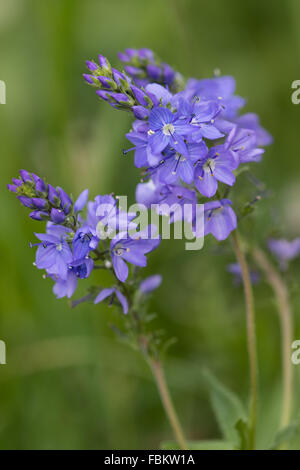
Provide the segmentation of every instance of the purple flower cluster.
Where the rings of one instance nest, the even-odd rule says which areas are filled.
[[[237,169],[241,164],[260,161],[264,152],[263,147],[272,143],[272,136],[262,127],[256,114],[250,113],[239,115],[240,110],[245,104],[245,100],[235,94],[235,80],[229,76],[200,80],[190,79],[180,91],[170,86],[174,81],[175,71],[164,64],[156,64],[153,52],[147,49],[128,49],[118,57],[125,63],[125,71],[131,76],[129,88],[134,86],[134,95],[138,102],[130,106],[136,119],[126,137],[134,146],[124,152],[134,151],[134,162],[136,167],[143,169],[143,181],[148,181],[138,185],[136,196],[138,202],[144,203],[145,199],[154,204],[158,204],[175,191],[174,198],[180,186],[190,192],[190,199],[204,204],[205,218],[204,234],[211,233],[217,240],[224,240],[237,227],[237,219],[231,201],[227,199],[228,189],[235,184]],[[195,227],[196,209],[188,216]]]
[[[161,84],[175,90],[182,80],[181,75],[177,72],[169,65],[163,62],[154,54],[152,50],[146,48],[136,49],[129,48],[117,55],[124,65],[124,70],[134,81],[138,87],[144,87],[148,84],[153,82]]]
[[[154,235],[155,227],[149,226],[145,231],[136,231],[137,227],[133,220],[137,214],[124,212],[118,206],[118,199],[110,195],[98,196],[92,201],[88,201],[88,190],[83,191],[75,202],[66,194],[62,188],[55,188],[34,174],[21,169],[19,179],[13,179],[13,184],[8,184],[8,189],[16,194],[21,203],[25,206],[34,210],[29,214],[33,219],[47,221],[46,233],[36,233],[39,242],[31,246],[37,246],[35,265],[39,269],[45,270],[45,276],[53,279],[55,283],[53,290],[57,298],[66,297],[70,298],[76,290],[78,279],[83,279],[89,277],[94,268],[103,268],[111,271],[114,275],[117,285],[101,291],[95,298],[95,304],[108,297],[118,299],[125,313],[128,311],[128,300],[122,291],[123,285],[129,275],[129,266],[144,267],[148,264],[146,255],[157,247],[160,242],[159,237]],[[86,206],[86,217],[82,217],[82,211]]]

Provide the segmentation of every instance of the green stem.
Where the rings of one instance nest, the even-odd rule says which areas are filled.
[[[187,450],[187,444],[176,412],[168,389],[165,377],[161,363],[158,359],[149,358],[148,361],[157,385],[160,394],[161,400],[173,431],[176,439],[179,445],[181,450]]]
[[[244,289],[246,309],[247,319],[248,352],[249,357],[250,377],[250,404],[249,427],[249,446],[251,450],[255,449],[256,427],[257,405],[257,378],[258,374],[256,342],[255,321],[254,299],[253,294],[249,271],[246,259],[242,249],[237,231],[233,231],[232,236],[233,244],[235,253],[242,272],[242,277]]]
[[[282,378],[283,382],[282,405],[280,424],[281,428],[288,426],[291,416],[293,397],[293,376],[292,363],[290,357],[291,346],[293,339],[293,328],[292,313],[289,300],[288,290],[282,278],[278,272],[261,249],[255,248],[253,251],[253,256],[259,268],[263,271],[268,281],[274,292],[278,306],[278,311],[281,323],[282,347]]]
[[[141,324],[139,315],[135,309],[132,309],[133,329],[136,331],[138,344],[140,350],[150,367],[152,371],[159,393],[164,409],[174,434],[176,440],[181,450],[187,450],[187,446],[181,425],[174,406],[168,387],[161,362],[158,357],[158,351],[153,352],[149,347],[149,339],[143,329],[143,325]]]

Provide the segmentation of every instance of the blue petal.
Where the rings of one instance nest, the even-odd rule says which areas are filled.
[[[216,165],[214,170],[214,174],[216,178],[216,179],[230,186],[232,186],[235,182],[235,176],[225,165],[217,164]]]
[[[166,124],[170,123],[174,120],[174,116],[172,112],[168,109],[159,107],[151,111],[149,118],[149,124],[151,129],[155,131],[160,129]]]
[[[112,255],[112,259],[113,267],[117,277],[121,282],[125,282],[128,276],[129,272],[128,267],[126,263],[120,256]]]
[[[218,184],[216,178],[209,172],[203,171],[201,167],[199,165],[195,170],[195,185],[199,192],[203,195],[207,197],[211,197],[215,195],[217,190]]]
[[[85,206],[87,202],[89,191],[88,189],[85,189],[79,196],[76,201],[74,205],[74,211],[77,212],[81,211]]]
[[[103,289],[94,300],[94,304],[96,304],[102,301],[106,298],[110,296],[115,290],[114,288],[105,288],[107,289]]]
[[[152,150],[154,154],[158,154],[162,152],[167,146],[171,140],[171,136],[169,136],[165,135],[162,131],[158,131],[154,133],[156,134],[151,135],[149,139],[149,142]]]
[[[115,289],[115,293],[123,309],[124,314],[127,314],[128,312],[128,302],[126,298],[119,290]]]
[[[179,164],[178,170],[178,174],[183,181],[187,184],[191,184],[193,182],[194,176],[194,169],[192,165],[189,161],[185,160],[186,161],[181,161]]]

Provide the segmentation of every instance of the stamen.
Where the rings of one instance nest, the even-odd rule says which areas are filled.
[[[180,153],[178,157],[176,153],[175,159],[176,157],[176,161],[175,168],[172,172],[173,175],[177,175],[176,174],[180,161],[181,161],[181,157]]]
[[[124,156],[131,151],[133,151],[137,148],[135,147],[134,147],[127,149],[123,149],[122,152]]]
[[[161,160],[159,164],[158,165],[154,167],[150,167],[146,168],[144,172],[145,175],[142,179],[141,177],[141,182],[144,182],[146,179],[151,177],[156,171],[159,167],[165,163],[165,160]]]

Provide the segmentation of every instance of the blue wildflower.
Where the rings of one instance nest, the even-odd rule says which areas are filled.
[[[66,280],[68,271],[68,265],[73,261],[73,255],[68,243],[66,242],[67,230],[63,233],[59,230],[56,234],[53,228],[50,232],[44,234],[40,233],[35,233],[36,236],[41,242],[38,247],[36,254],[36,260],[35,262],[38,269],[45,269],[47,273],[56,276],[62,280]]]
[[[182,121],[179,115],[173,113],[167,108],[160,107],[152,110],[149,117],[149,122],[150,130],[148,131],[149,141],[152,151],[156,154],[161,152],[169,145],[174,148],[180,153],[184,154],[187,152],[187,148],[183,138],[185,136],[192,133],[194,130],[193,126]]]
[[[142,238],[146,235],[143,233],[130,236],[129,237],[128,232],[121,232],[113,238],[110,245],[111,256],[113,268],[117,277],[121,282],[125,282],[128,276],[129,270],[126,262],[141,267],[145,267],[147,264],[147,259],[145,255],[155,249],[160,242],[159,238]]]
[[[227,199],[223,199],[219,201],[212,201],[204,204],[204,235],[211,234],[218,240],[221,241],[226,239],[232,231],[236,229],[237,225],[237,218],[235,213],[231,207],[232,202]]]
[[[226,151],[223,146],[217,146],[212,148],[211,148],[206,158],[200,160],[195,169],[194,174],[194,178],[195,186],[201,194],[207,197],[211,197],[215,195],[218,187],[218,181],[231,186],[235,183],[235,176],[233,172],[239,165],[239,160],[232,151]]]

